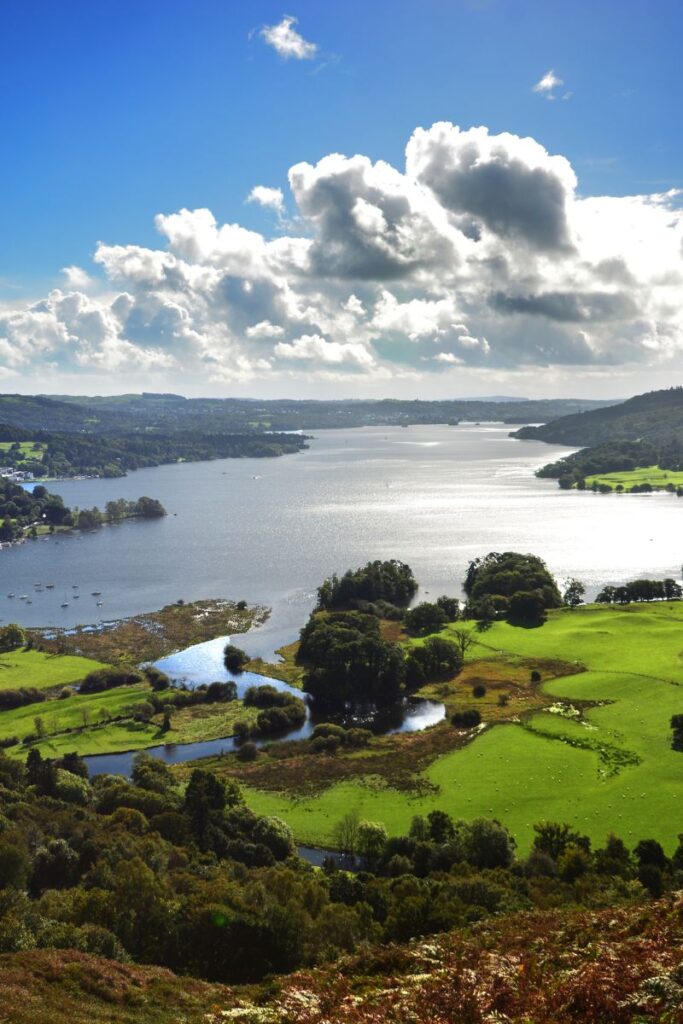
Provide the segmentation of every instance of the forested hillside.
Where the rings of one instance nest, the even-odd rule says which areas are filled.
[[[675,439],[683,441],[683,386],[652,392],[637,396],[622,403],[558,418],[541,426],[525,426],[512,436],[525,439],[535,439],[574,446],[595,446],[610,442],[646,440],[659,448]]]
[[[203,434],[247,433],[272,431],[456,422],[460,420],[494,420],[512,423],[546,422],[559,417],[601,407],[609,403],[585,400],[468,400],[436,401],[380,400],[307,401],[288,399],[269,400],[198,398],[187,399],[179,395],[145,393],[102,397],[0,395],[0,422],[27,429],[63,432],[110,433],[156,432],[166,434],[188,431]]]

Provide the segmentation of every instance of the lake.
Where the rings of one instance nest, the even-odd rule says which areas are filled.
[[[64,481],[49,485],[71,506],[102,506],[112,498],[147,495],[160,499],[170,514],[161,521],[131,521],[92,533],[57,536],[0,551],[0,619],[30,625],[72,625],[107,620],[155,609],[179,599],[225,597],[272,606],[270,621],[237,641],[253,655],[270,656],[275,648],[295,637],[314,603],[316,588],[324,577],[376,558],[399,558],[411,564],[421,585],[418,599],[458,593],[468,560],[492,550],[517,550],[538,553],[560,579],[576,574],[594,595],[600,586],[641,575],[681,577],[683,501],[669,495],[607,495],[559,490],[555,481],[535,479],[534,469],[567,453],[571,449],[507,437],[510,427],[501,424],[370,428],[319,431],[307,452],[275,459],[219,460],[146,469],[117,480]],[[33,591],[36,582],[56,584],[54,590]],[[102,591],[100,609],[91,591]],[[25,593],[33,603],[18,600]],[[75,583],[81,596],[73,599]]]

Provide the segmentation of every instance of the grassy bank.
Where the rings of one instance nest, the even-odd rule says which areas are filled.
[[[586,477],[586,486],[591,487],[595,482],[598,486],[605,485],[614,490],[620,487],[626,492],[630,491],[632,487],[648,483],[656,490],[662,490],[668,487],[683,487],[683,472],[662,469],[657,465],[647,467],[643,467],[628,471],[614,472],[594,475]]]

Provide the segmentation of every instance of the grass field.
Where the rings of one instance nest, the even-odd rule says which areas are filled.
[[[468,745],[437,757],[420,774],[423,789],[412,793],[392,786],[386,778],[368,777],[344,781],[305,797],[247,788],[248,804],[258,812],[279,815],[289,822],[300,841],[322,845],[330,844],[335,823],[353,807],[365,818],[383,821],[391,833],[405,832],[413,815],[439,807],[458,817],[497,817],[513,831],[522,852],[528,849],[535,821],[550,819],[570,822],[600,842],[611,829],[634,843],[642,837],[656,837],[671,851],[683,826],[683,754],[671,750],[670,716],[683,712],[683,603],[660,603],[616,608],[597,606],[551,613],[548,623],[537,629],[521,629],[497,622],[468,653],[469,662],[492,658],[517,670],[520,657],[526,661],[559,659],[587,670],[542,684],[547,701],[575,702],[583,713],[580,721],[544,711],[533,711],[518,721],[489,728]]]
[[[38,461],[42,461],[46,446],[40,442],[28,441],[18,442],[21,449],[21,456],[22,460]],[[2,453],[9,451],[14,442],[0,442],[0,461],[2,458]]]
[[[46,735],[32,744],[46,757],[58,757],[73,751],[84,755],[142,749],[162,743],[185,743],[222,738],[231,734],[237,720],[254,721],[258,709],[245,707],[241,701],[194,706],[175,712],[172,717],[172,728],[165,733],[161,731],[163,716],[158,714],[149,722],[138,722],[133,719],[133,708],[149,699],[150,689],[146,684],[120,687],[100,693],[76,695],[63,699],[54,699],[11,710],[0,712],[0,740],[16,737],[20,740],[37,732],[36,718],[40,719],[40,728]],[[24,760],[29,748],[23,744],[7,747],[6,754]]]
[[[31,688],[42,690],[71,684],[81,680],[91,671],[104,667],[103,663],[79,656],[49,654],[34,650],[19,649],[11,652],[0,654],[0,689]]]
[[[683,486],[683,473],[670,470],[664,470],[656,466],[638,468],[631,471],[627,471],[593,475],[586,478],[586,483],[589,488],[594,482],[600,485],[605,484],[614,489],[620,484],[626,492],[634,486],[649,483],[655,489],[664,489],[670,484],[676,487]]]

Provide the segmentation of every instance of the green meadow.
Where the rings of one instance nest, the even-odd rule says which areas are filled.
[[[7,653],[0,654],[0,690],[22,688],[43,690],[71,684],[80,681],[91,671],[105,667],[102,662],[77,656],[52,654],[33,650],[18,649]]]
[[[523,853],[530,847],[533,823],[543,820],[568,821],[600,843],[611,830],[636,843],[641,837],[656,837],[670,852],[683,828],[683,754],[671,750],[670,717],[683,711],[683,602],[613,607],[594,606],[551,613],[546,624],[536,629],[517,628],[496,622],[468,652],[468,660],[496,659],[512,668],[521,659],[556,659],[583,667],[586,671],[554,679],[542,685],[549,704],[573,716],[573,707],[582,712],[580,720],[546,710],[533,712],[517,721],[489,727],[466,746],[438,757],[418,776],[423,784],[418,796],[373,777],[341,782],[306,797],[246,789],[247,801],[256,812],[279,815],[289,822],[300,841],[324,846],[331,843],[335,825],[348,811],[356,809],[361,817],[384,822],[391,834],[405,832],[413,815],[440,808],[459,818],[496,817],[511,829]]]
[[[28,441],[17,442],[20,446],[22,460],[28,460],[37,462],[42,461],[46,445],[40,442]],[[14,442],[0,442],[0,460],[3,452],[9,451]]]
[[[648,467],[641,467],[633,470],[592,475],[586,478],[586,483],[589,488],[594,482],[599,485],[606,484],[614,490],[620,484],[626,492],[634,486],[649,483],[655,489],[664,489],[670,484],[676,487],[683,486],[683,472],[663,469],[656,465]]]

